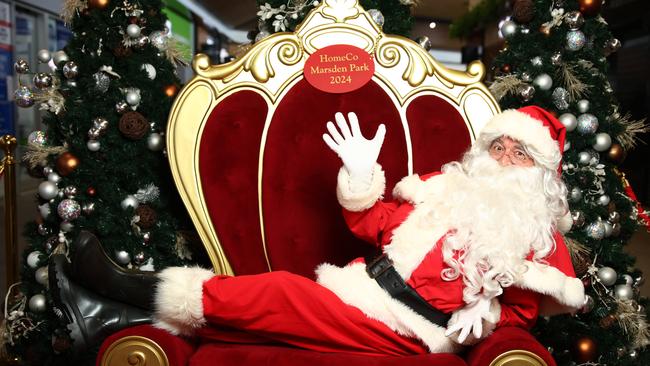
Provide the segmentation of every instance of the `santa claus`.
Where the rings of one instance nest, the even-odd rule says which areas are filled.
[[[168,268],[159,274],[155,305],[155,325],[176,334],[196,334],[217,339],[256,342],[278,341],[317,351],[374,354],[405,354],[458,351],[461,344],[473,343],[487,336],[497,326],[531,327],[538,316],[574,311],[583,305],[584,297],[583,283],[575,277],[568,252],[559,231],[572,223],[567,215],[566,189],[558,174],[565,134],[564,128],[552,115],[540,108],[531,106],[516,110],[508,110],[492,118],[461,162],[448,163],[438,173],[408,176],[396,185],[391,202],[383,201],[385,186],[384,171],[376,162],[386,132],[382,124],[372,140],[363,138],[354,112],[348,115],[349,124],[341,113],[336,114],[336,125],[329,121],[324,141],[344,162],[338,176],[337,198],[344,209],[345,220],[354,234],[377,245],[382,255],[367,261],[360,257],[342,268],[325,263],[317,268],[317,282],[285,272],[273,272],[249,276],[215,276],[211,271],[199,268]]]

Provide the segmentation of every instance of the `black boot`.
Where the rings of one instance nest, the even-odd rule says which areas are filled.
[[[71,276],[76,282],[89,289],[108,298],[150,310],[153,308],[153,298],[155,286],[158,280],[155,274],[148,272],[128,270],[124,269],[112,261],[104,251],[97,237],[90,233],[84,231],[79,234],[72,247],[73,251],[71,258]]]
[[[55,305],[60,311],[58,315],[68,323],[67,327],[73,342],[71,351],[74,358],[83,357],[84,353],[94,347],[98,346],[108,336],[127,327],[151,323],[152,319],[151,313],[140,308],[121,303],[102,297],[75,283],[68,277],[67,272],[69,263],[63,254],[52,255],[49,267],[49,277],[50,289]]]

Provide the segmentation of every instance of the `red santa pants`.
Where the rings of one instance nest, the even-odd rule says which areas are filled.
[[[398,335],[383,323],[369,318],[357,308],[344,303],[331,291],[310,279],[286,272],[272,272],[255,275],[231,277],[227,276],[217,276],[203,283],[203,298],[204,316],[210,325],[200,330],[200,336],[221,341],[243,343],[283,343],[320,352],[342,352],[372,355],[410,355],[427,353],[427,349],[418,340]]]

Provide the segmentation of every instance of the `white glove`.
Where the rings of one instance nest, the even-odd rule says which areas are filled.
[[[323,134],[323,139],[328,146],[341,158],[345,168],[350,175],[351,185],[357,186],[355,190],[360,191],[369,187],[372,180],[372,173],[385,137],[386,130],[384,123],[379,126],[373,140],[368,140],[362,136],[356,114],[352,112],[348,114],[350,128],[343,114],[337,111],[335,118],[337,125],[341,132],[339,132],[331,121],[327,121],[327,128],[330,134]]]
[[[455,312],[444,335],[448,337],[459,331],[461,331],[457,338],[458,343],[463,344],[467,339],[469,342],[468,336],[473,335],[473,340],[478,340],[484,337],[492,329],[486,329],[484,334],[483,322],[486,321],[491,325],[490,328],[494,328],[500,317],[500,307],[496,298],[484,296],[480,296],[476,302],[470,304]],[[494,311],[490,311],[492,306]]]

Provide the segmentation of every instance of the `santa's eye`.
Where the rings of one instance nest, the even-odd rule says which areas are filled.
[[[523,151],[519,150],[516,150],[515,153],[515,157],[520,160],[524,160],[528,159],[528,155]]]

